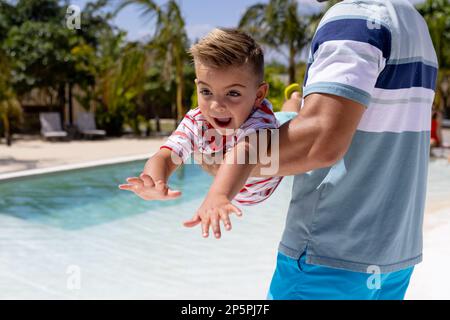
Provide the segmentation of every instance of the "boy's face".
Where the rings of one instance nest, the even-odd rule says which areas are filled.
[[[224,69],[220,69],[209,67],[196,60],[195,66],[197,79],[196,80],[199,108],[206,119],[213,127],[223,135],[227,135],[231,134],[243,124],[250,114],[254,106],[259,106],[262,102],[267,94],[268,88],[268,84],[258,84],[256,74],[251,67],[247,65],[239,67],[231,67]]]

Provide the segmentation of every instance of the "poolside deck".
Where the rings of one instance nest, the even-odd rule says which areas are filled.
[[[136,138],[122,137],[124,138],[108,138],[101,140],[78,140],[67,142],[62,141],[58,142],[51,142],[42,140],[39,136],[17,136],[12,147],[8,147],[4,144],[0,144],[0,175],[2,174],[26,170],[48,168],[64,165],[81,163],[118,158],[148,155],[158,150],[161,144],[165,141],[166,137]],[[450,145],[450,128],[443,128],[443,135],[444,144]],[[450,149],[436,151],[439,156],[444,157],[450,156]]]
[[[49,168],[62,165],[75,164],[118,158],[148,155],[157,151],[166,138],[164,137],[140,138],[108,138],[100,140],[87,140],[61,141],[53,142],[45,141],[35,136],[20,136],[10,148],[0,143],[0,175],[2,174],[27,170]]]

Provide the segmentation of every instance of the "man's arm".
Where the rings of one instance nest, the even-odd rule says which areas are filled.
[[[364,106],[351,100],[334,95],[324,94],[310,94],[305,99],[304,106],[300,111],[298,116],[279,128],[279,149],[278,153],[279,167],[276,176],[284,176],[300,174],[316,169],[330,166],[337,162],[347,152],[357,127],[365,110]],[[258,164],[252,171],[251,176],[257,177],[263,176],[259,170],[266,165]],[[203,165],[204,169],[213,174],[217,173],[218,167]],[[271,154],[271,158],[278,156]]]
[[[344,156],[350,146],[353,136],[365,110],[364,106],[351,100],[337,96],[326,94],[311,94],[305,98],[304,106],[297,117],[279,128],[279,166],[278,175],[283,176],[300,174],[316,169],[331,166]],[[258,174],[261,166],[257,165],[253,172]]]

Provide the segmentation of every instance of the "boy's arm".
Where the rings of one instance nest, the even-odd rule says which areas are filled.
[[[170,150],[166,148],[162,148],[154,155],[147,161],[142,173],[150,176],[155,182],[161,180],[166,183],[173,172],[181,165],[182,161],[180,157]]]
[[[227,230],[231,230],[231,222],[228,216],[230,212],[234,212],[239,216],[243,215],[240,209],[231,204],[232,200],[238,192],[242,189],[252,170],[256,164],[249,164],[249,155],[255,151],[256,146],[253,144],[256,139],[249,139],[252,143],[248,142],[244,140],[240,142],[228,152],[225,155],[224,163],[221,164],[213,183],[207,196],[201,206],[192,219],[183,223],[187,227],[193,227],[200,223],[202,224],[202,233],[204,237],[208,237],[210,225],[216,238],[221,238],[221,233],[219,220],[223,221],[224,225]],[[243,165],[238,163],[239,156],[245,155],[245,161]]]
[[[172,135],[168,138],[165,144],[161,147],[159,151],[148,160],[142,172],[139,177],[132,177],[127,179],[128,184],[119,185],[120,189],[132,191],[137,195],[145,200],[168,200],[176,198],[180,196],[182,192],[170,190],[167,184],[170,175],[192,154],[195,137],[195,122],[191,114],[196,110],[192,110],[186,115],[184,120],[179,125]]]
[[[220,165],[213,183],[208,194],[211,195],[219,195],[226,196],[231,201],[239,192],[245,184],[252,171],[256,166],[256,164],[249,164],[249,154],[257,148],[245,140],[240,142],[228,152],[225,155],[224,163]],[[244,164],[238,164],[238,155],[245,155],[246,160]],[[253,139],[249,140],[253,142]]]

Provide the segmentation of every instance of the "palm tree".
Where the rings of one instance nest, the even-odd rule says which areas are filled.
[[[447,117],[450,117],[450,111],[447,107],[449,98],[448,89],[448,84],[450,81],[450,0],[427,0],[426,2],[417,6],[418,11],[421,13],[427,23],[436,52],[439,64],[439,70],[437,86],[436,105],[440,104],[446,113]]]
[[[430,33],[441,67],[447,68],[450,67],[450,55],[448,51],[450,48],[450,2],[447,0],[427,0],[426,2],[417,6],[418,10],[422,15],[427,23]]]
[[[99,123],[103,125],[108,132],[108,134],[117,135],[121,133],[123,121],[133,124],[133,129],[137,129],[136,122],[136,118],[137,108],[145,91],[144,87],[147,79],[147,75],[146,71],[149,67],[152,60],[150,53],[145,45],[138,43],[127,43],[125,46],[122,42],[122,36],[109,38],[107,46],[103,48],[101,59],[99,63],[100,69],[96,79],[95,89],[92,96],[95,97],[100,107],[98,115]],[[85,101],[87,103],[86,108],[90,108],[90,97],[87,95]],[[138,134],[138,129],[134,131]]]
[[[0,96],[0,112],[1,122],[4,128],[4,133],[6,140],[7,145],[11,146],[12,142],[11,125],[11,118],[21,119],[22,115],[22,111],[21,106],[15,95],[12,90],[2,92]]]
[[[321,11],[313,14],[309,16],[308,22],[307,33],[309,42],[310,40],[311,42],[314,35],[314,34],[318,27],[320,22],[324,16],[327,11],[333,6],[342,0],[328,0],[325,5]]]
[[[185,29],[185,22],[182,16],[180,8],[176,0],[170,0],[164,5],[160,6],[155,1],[149,0],[123,0],[120,4],[116,11],[117,12],[130,5],[138,5],[142,10],[142,14],[152,18],[156,18],[155,31],[149,44],[149,48],[155,50],[160,58],[165,60],[165,66],[161,72],[162,78],[169,86],[174,75],[176,87],[176,99],[177,121],[180,122],[183,118],[186,111],[183,104],[184,86],[184,65],[188,58],[187,52],[188,42],[188,38]]]
[[[117,109],[125,105],[131,101],[143,91],[143,85],[145,81],[145,72],[137,72],[135,67],[143,67],[143,71],[148,65],[148,61],[145,50],[141,45],[132,43],[123,48],[123,52],[113,68],[106,71],[101,79],[99,84],[102,90],[102,100],[112,112],[116,112]]]
[[[260,3],[250,6],[243,15],[239,23],[239,28],[249,33],[256,38],[256,40],[276,50],[284,55],[287,48],[289,82],[292,83],[296,82],[295,76],[296,58],[308,42],[307,31],[307,25],[304,17],[299,14],[297,0],[271,0],[267,3]]]

